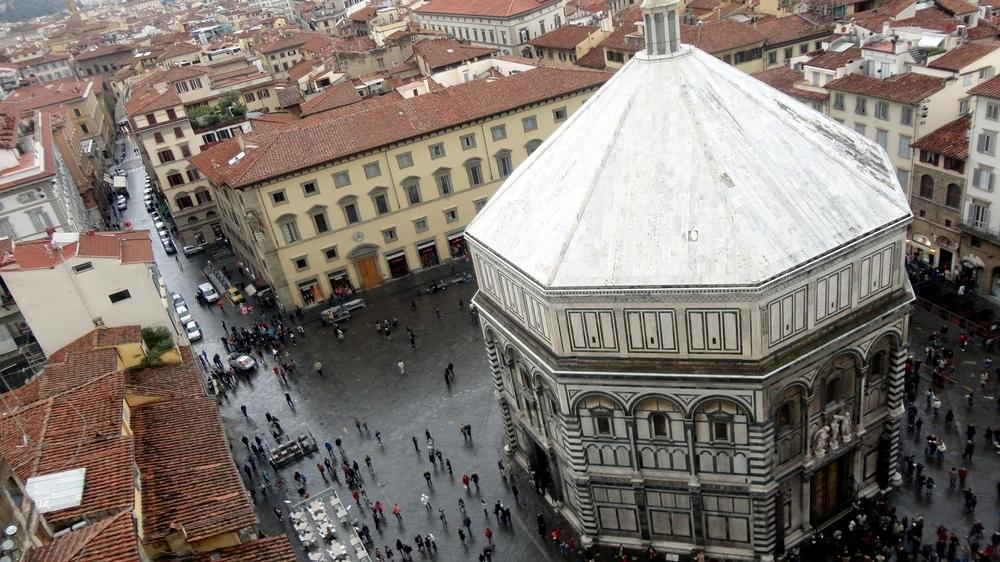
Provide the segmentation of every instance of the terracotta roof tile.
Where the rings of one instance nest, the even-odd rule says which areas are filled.
[[[442,38],[440,39],[425,39],[413,45],[413,55],[423,60],[432,70],[467,61],[485,58],[499,51],[498,49],[474,46],[460,42],[453,38]]]
[[[963,0],[935,0],[936,5],[947,13],[953,15],[961,15],[973,13],[979,10],[977,6]]]
[[[352,13],[349,17],[350,20],[357,22],[366,22],[371,19],[376,15],[376,7],[372,5],[368,5]]]
[[[824,101],[828,98],[828,94],[821,92],[797,88],[794,85],[804,79],[804,72],[793,69],[787,66],[783,66],[770,70],[761,72],[753,75],[757,79],[786,94],[801,100],[816,101]]]
[[[131,512],[123,512],[64,535],[41,547],[29,550],[25,559],[29,562],[138,562],[142,559],[135,526]]]
[[[180,42],[170,46],[161,53],[157,59],[158,62],[179,56],[188,55],[201,52],[201,48],[192,44],[184,42]]]
[[[957,159],[967,159],[969,152],[969,143],[971,123],[971,115],[963,115],[957,119],[925,135],[912,144],[913,147],[934,152]]]
[[[189,541],[195,541],[221,533],[254,525],[257,521],[254,510],[233,461],[214,399],[204,398],[180,398],[141,406],[132,414],[133,426],[137,440],[136,461],[143,475],[143,525],[145,541],[150,542],[164,537],[174,524],[182,525]]]
[[[827,90],[848,92],[908,104],[915,104],[919,103],[928,96],[944,88],[945,79],[910,72],[885,79],[872,78],[862,75],[853,74],[830,82],[825,86]]]
[[[346,81],[328,87],[318,94],[308,99],[301,104],[301,113],[303,117],[355,103],[362,101],[361,97],[351,82]]]
[[[312,52],[316,52],[322,49],[334,40],[323,33],[315,32],[310,32],[298,31],[258,47],[257,51],[264,54],[295,48],[301,48]]]
[[[128,392],[140,395],[170,397],[202,397],[206,396],[202,378],[197,369],[191,348],[186,345],[179,348],[183,359],[182,363],[152,367],[147,367],[128,370],[126,374],[125,387]]]
[[[209,554],[203,554],[193,562],[297,562],[297,557],[288,540],[283,536],[277,536],[256,540]]]
[[[82,99],[93,80],[81,80],[74,78],[68,78],[30,86],[23,86],[13,91],[4,99],[3,104],[15,104],[22,112],[26,112],[41,108],[68,103]]]
[[[537,37],[528,42],[534,46],[548,48],[568,50],[573,49],[588,38],[592,34],[597,32],[601,29],[595,26],[573,25],[565,25]]]
[[[969,90],[969,93],[975,95],[979,95],[996,99],[1000,99],[1000,75],[998,75],[977,85]]]
[[[972,64],[1000,48],[1000,42],[992,41],[973,41],[961,46],[955,48],[929,62],[928,61],[927,67],[957,72],[969,65]]]
[[[713,54],[737,48],[755,45],[764,41],[765,37],[751,25],[730,20],[722,20],[708,22],[697,26],[681,25],[681,38],[683,43],[690,44],[706,52]]]
[[[753,26],[764,38],[768,45],[776,45],[828,33],[833,27],[828,24],[814,24],[801,15],[792,15],[787,17],[766,19],[758,22]]]
[[[552,4],[554,0],[432,0],[413,11],[418,13],[447,14],[507,18],[540,9],[545,6]]]
[[[1000,30],[994,25],[981,18],[976,26],[967,29],[967,33],[968,39],[972,41],[986,39],[997,39],[1000,34]]]
[[[947,33],[951,33],[955,31],[960,22],[937,8],[926,8],[917,11],[914,17],[895,21],[892,25],[893,28],[902,27],[912,27],[943,32]]]
[[[86,50],[79,53],[75,56],[77,62],[80,62],[101,57],[118,54],[131,53],[133,46],[130,44],[110,44],[99,46],[95,48]]]
[[[27,270],[52,268],[61,263],[64,258],[78,257],[85,258],[117,258],[122,264],[153,263],[154,259],[151,243],[148,236],[148,230],[121,232],[94,232],[84,233],[79,236],[79,241],[63,245],[61,252],[53,247],[48,240],[37,240],[14,244],[12,251],[14,261],[3,266],[2,270],[10,273]]]
[[[604,70],[606,66],[605,56],[603,48],[599,46],[592,49],[583,56],[578,58],[575,64],[580,67],[600,70]]]
[[[262,142],[257,142],[258,148],[245,151],[245,156],[233,165],[226,163],[240,150],[238,142],[220,142],[189,160],[216,184],[242,187],[285,173],[335,160],[391,143],[401,141],[555,97],[599,86],[609,78],[608,74],[591,71],[555,68],[537,68],[494,81],[471,81],[436,92],[384,105],[357,104],[343,108],[351,110],[345,114],[336,110],[309,118],[307,123],[296,124]]]
[[[829,70],[836,70],[847,64],[860,60],[862,56],[861,48],[851,47],[841,52],[827,51],[809,60],[803,65]]]

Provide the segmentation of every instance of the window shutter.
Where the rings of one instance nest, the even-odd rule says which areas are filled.
[[[982,187],[981,180],[981,169],[976,168],[973,173],[973,185],[978,187]]]

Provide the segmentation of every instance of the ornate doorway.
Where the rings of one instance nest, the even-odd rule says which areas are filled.
[[[377,287],[381,284],[382,279],[378,269],[377,260],[377,247],[369,245],[361,246],[352,250],[348,256],[354,263],[362,289],[369,289]]]
[[[812,494],[811,509],[811,519],[814,524],[822,521],[835,514],[842,506],[851,501],[851,465],[850,461],[851,455],[847,454],[817,470],[812,476],[811,489]]]

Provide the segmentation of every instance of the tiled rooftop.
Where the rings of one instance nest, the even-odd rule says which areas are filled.
[[[597,87],[609,78],[608,74],[584,70],[537,68],[495,81],[472,81],[429,94],[381,105],[350,106],[351,111],[346,113],[333,112],[320,114],[301,124],[272,135],[262,141],[247,135],[258,147],[244,151],[236,140],[219,143],[193,157],[191,161],[216,184],[243,187],[285,173],[335,160],[391,143],[397,142],[574,92]],[[231,166],[228,161],[241,150],[246,155]]]
[[[1000,48],[1000,42],[994,41],[973,41],[961,46],[955,48],[929,62],[928,61],[927,67],[956,72],[958,72]]]
[[[540,9],[550,4],[555,0],[431,0],[414,11],[418,13],[475,16],[503,18],[509,18]]]
[[[912,105],[919,103],[928,96],[944,88],[945,79],[910,72],[885,79],[878,79],[856,74],[849,75],[830,82],[825,86],[827,90],[849,92]]]
[[[967,114],[925,135],[912,144],[913,147],[941,154],[956,159],[966,159],[969,154],[969,142],[971,123],[971,115]]]
[[[539,47],[568,50],[574,48],[589,37],[593,33],[598,32],[600,28],[595,26],[573,25],[564,25],[537,37],[528,42],[529,44]]]
[[[433,70],[471,60],[476,60],[488,57],[498,51],[493,48],[478,47],[450,38],[442,38],[440,39],[425,39],[413,45],[414,56],[419,57]]]

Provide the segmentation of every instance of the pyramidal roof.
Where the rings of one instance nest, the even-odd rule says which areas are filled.
[[[649,56],[642,52],[626,64],[511,175],[465,232],[543,286],[555,289],[629,287],[755,286],[872,233],[910,220],[911,212],[885,151],[873,142],[803,104],[698,49],[684,45],[666,56]]]

